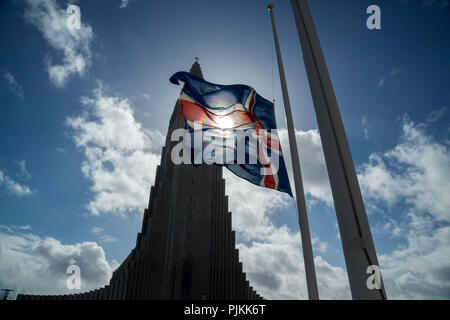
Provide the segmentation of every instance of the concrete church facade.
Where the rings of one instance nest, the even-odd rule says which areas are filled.
[[[178,102],[171,117],[165,145],[162,150],[161,163],[157,168],[154,186],[151,188],[148,208],[144,212],[142,230],[138,233],[135,247],[124,261],[114,272],[109,284],[102,288],[84,293],[68,295],[18,295],[17,300],[141,300],[257,300],[261,298],[250,285],[239,261],[239,253],[235,246],[235,236],[231,223],[231,214],[228,210],[228,198],[225,194],[225,181],[222,176],[222,167],[205,165],[196,167],[192,165],[174,165],[171,160],[171,151],[176,142],[169,141],[172,131],[185,126],[185,120],[179,115],[180,107]],[[196,76],[203,77],[199,63],[195,62],[189,71]]]

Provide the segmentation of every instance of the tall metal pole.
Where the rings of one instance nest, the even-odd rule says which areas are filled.
[[[290,0],[302,49],[303,56],[315,109],[325,158],[337,216],[351,291],[353,299],[387,299],[380,273],[380,289],[369,289],[367,284],[368,276],[368,266],[379,265],[359,185],[345,131],[332,85],[313,20],[306,0]]]
[[[271,18],[273,33],[277,56],[278,66],[285,109],[286,118],[289,141],[294,177],[295,188],[298,213],[298,219],[300,227],[304,260],[305,269],[308,294],[310,300],[318,300],[319,298],[315,269],[311,240],[304,193],[300,164],[294,128],[290,103],[283,65],[273,13],[273,5],[269,5],[268,8]]]

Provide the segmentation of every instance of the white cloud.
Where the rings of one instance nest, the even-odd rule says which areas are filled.
[[[25,100],[24,92],[23,89],[22,85],[17,82],[15,78],[10,72],[6,71],[4,71],[3,74],[4,78],[7,80],[9,87],[10,90],[18,97],[23,101]]]
[[[435,219],[443,221],[450,222],[450,184],[450,155],[448,146],[438,142],[426,134],[420,125],[416,125],[405,116],[402,121],[403,132],[400,143],[393,149],[380,154],[372,154],[368,162],[360,168],[359,180],[365,197],[385,202],[391,206],[402,201],[407,204],[412,205],[414,209],[431,214]]]
[[[16,225],[0,225],[0,229],[3,229],[10,233],[12,233],[16,231],[14,230],[19,231],[24,230],[26,231],[31,230],[31,226],[29,225],[20,226]]]
[[[278,208],[283,208],[288,206],[293,201],[288,195],[275,191],[262,188],[254,185],[236,176],[224,168],[224,177],[226,181],[226,192],[229,196],[230,200],[230,208],[233,213],[233,225],[239,232],[241,237],[246,240],[261,240],[265,239],[274,232],[275,228],[271,223],[269,213]]]
[[[437,121],[438,120],[447,112],[447,108],[445,107],[442,108],[438,110],[435,110],[430,113],[426,120],[425,119],[426,124],[430,124]]]
[[[122,8],[127,8],[130,2],[130,0],[121,0],[121,3],[119,8],[124,9]]]
[[[80,292],[98,288],[107,284],[117,263],[107,261],[103,249],[96,242],[87,242],[72,244],[64,244],[51,237],[44,238],[30,233],[16,232],[0,232],[0,241],[1,245],[0,256],[0,284],[4,287],[12,288],[17,293],[42,294],[56,294]],[[66,290],[67,268],[74,261],[81,270],[81,290]]]
[[[67,81],[72,74],[77,74],[82,77],[91,63],[91,44],[94,34],[90,25],[85,23],[81,17],[81,29],[77,30],[71,30],[66,26],[67,17],[66,8],[60,8],[55,0],[27,0],[27,5],[24,16],[26,21],[38,28],[41,32],[44,38],[52,48],[62,54],[62,63],[58,64],[53,64],[50,58],[47,62],[47,69],[51,82],[58,87],[64,87]]]
[[[8,192],[12,194],[20,197],[33,194],[32,193],[31,188],[25,185],[22,185],[14,180],[8,176],[4,174],[4,173],[1,169],[0,172],[0,186],[4,186]]]
[[[404,236],[404,232],[403,228],[406,226],[401,226],[400,223],[393,219],[389,217],[388,217],[384,220],[388,220],[377,224],[372,228],[372,232],[376,235],[379,235],[390,239],[397,238]]]
[[[66,154],[67,152],[64,148],[58,147],[55,149],[58,153],[62,154]]]
[[[317,200],[324,202],[329,206],[333,206],[333,201],[329,181],[320,135],[318,130],[310,130],[306,131],[296,130],[295,132],[301,167],[304,191],[306,196],[310,196],[310,202],[313,203]],[[283,150],[284,158],[286,163],[290,181],[293,187],[293,182],[291,158],[287,134],[287,130],[283,129],[279,129],[279,134]]]
[[[92,233],[98,235],[98,234],[102,234],[104,231],[104,229],[99,227],[93,227],[91,230]]]
[[[104,229],[99,227],[93,227],[91,230],[91,232],[99,237],[101,243],[108,243],[117,242],[119,239],[107,234],[106,234]]]
[[[98,227],[93,227],[91,230],[92,233],[95,234],[102,234],[105,230],[105,229]]]
[[[318,251],[319,252],[323,254],[326,253],[326,252],[328,248],[328,244],[329,243],[320,241],[320,239],[316,236],[312,236],[311,242],[312,242],[313,249]]]
[[[379,255],[379,259],[382,269],[385,286],[388,294],[388,298],[395,299],[450,299],[450,226],[440,227],[431,230],[423,231],[421,226],[414,226],[414,222],[423,222],[423,217],[419,216],[411,216],[411,220],[407,236],[407,245],[394,250],[391,254]]]
[[[11,233],[13,232],[13,228],[16,226],[12,226],[2,225],[0,223],[0,229],[3,229],[7,231],[7,232],[11,232]]]
[[[119,239],[107,234],[105,234],[100,236],[100,242],[103,243],[108,243],[117,242]]]
[[[388,78],[391,78],[397,75],[403,71],[404,71],[404,68],[400,67],[395,67],[390,73],[388,76],[385,76],[381,77],[378,83],[378,87],[381,88],[385,86],[385,83]]]
[[[399,196],[404,193],[403,187],[406,183],[404,181],[400,181],[401,177],[396,173],[388,170],[385,163],[379,154],[372,154],[369,158],[369,162],[363,165],[361,174],[358,176],[363,195],[367,198],[376,199],[381,199],[391,206],[400,200]]]
[[[19,162],[18,163],[20,170],[20,176],[24,178],[25,179],[30,179],[31,177],[31,176],[27,170],[26,167],[26,162],[27,161],[23,160]]]
[[[93,99],[86,97],[81,98],[82,103],[87,109],[80,117],[67,118],[67,125],[74,129],[74,140],[77,147],[83,151],[86,158],[82,164],[82,172],[93,184],[91,188],[94,194],[94,199],[88,204],[88,210],[95,215],[107,212],[115,213],[123,216],[130,212],[142,211],[147,205],[148,193],[153,182],[156,171],[156,167],[159,163],[161,147],[164,139],[159,131],[146,130],[135,120],[133,110],[128,100],[117,97],[106,96],[101,87],[94,91]]]
[[[450,153],[447,145],[426,134],[427,127],[430,122],[415,124],[405,115],[402,120],[403,133],[399,142],[394,148],[385,152],[371,155],[369,161],[360,168],[359,179],[366,202],[384,204],[393,209],[385,212],[382,222],[375,226],[373,234],[389,238],[401,238],[405,243],[394,248],[392,252],[379,255],[380,263],[388,296],[392,299],[450,299],[450,265],[448,257],[450,256],[450,191]],[[437,112],[432,112],[427,119],[436,119]],[[395,216],[389,213],[399,211]]]
[[[402,67],[397,67],[393,69],[390,74],[392,76],[394,76],[398,74],[404,70]]]
[[[267,299],[308,299],[306,287],[305,273],[302,253],[300,245],[300,235],[297,233],[290,233],[286,227],[275,229],[270,237],[264,241],[252,242],[251,245],[239,244],[240,256],[245,270],[251,283],[258,293]],[[337,267],[331,265],[320,256],[316,256],[315,261],[319,292],[321,299],[350,299],[350,293],[347,275],[344,269]]]
[[[363,130],[365,139],[368,140],[369,138],[368,129],[368,125],[369,123],[366,115],[364,115],[361,119],[361,126]]]

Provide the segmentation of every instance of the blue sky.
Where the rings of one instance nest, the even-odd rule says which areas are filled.
[[[277,66],[273,58],[273,43],[266,1],[172,1],[120,0],[72,1],[81,8],[82,29],[70,31],[65,27],[67,2],[51,0],[1,1],[0,6],[0,218],[0,284],[23,292],[48,293],[64,291],[65,269],[71,258],[89,272],[84,289],[106,284],[115,266],[122,261],[134,246],[170,117],[180,89],[167,81],[174,72],[189,69],[198,54],[205,80],[223,84],[242,83],[253,86],[266,99],[275,99],[279,128],[285,128]],[[353,1],[315,0],[310,5],[339,105],[357,170],[389,298],[450,298],[450,184],[449,129],[450,81],[450,25],[448,0]],[[324,298],[349,298],[348,281],[310,93],[289,1],[275,1],[275,15],[286,72],[301,159],[317,268],[320,295]],[[295,207],[290,199],[281,194],[254,187],[227,174],[227,191],[244,268],[252,284],[264,297],[276,299],[305,299],[306,293]],[[366,8],[374,3],[381,8],[381,30],[368,30]],[[283,149],[288,152],[286,134],[281,131]],[[98,257],[93,267],[89,257]]]

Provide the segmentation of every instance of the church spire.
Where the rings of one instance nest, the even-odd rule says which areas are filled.
[[[203,76],[201,68],[199,63],[198,62],[199,58],[197,57],[193,58],[196,60],[193,64],[190,70],[190,73],[194,75],[203,79]]]
[[[239,300],[262,299],[250,285],[239,258],[239,251],[235,246],[235,233],[232,229],[232,218],[228,206],[228,198],[225,194],[225,181],[222,175],[222,167],[211,165],[173,164],[170,154],[178,142],[171,139],[173,130],[186,127],[185,119],[180,115],[181,105],[177,103],[172,114],[165,145],[162,150],[160,164],[157,168],[153,187],[151,187],[148,205],[144,212],[141,232],[137,235],[136,246],[113,274],[109,284],[101,288],[84,293],[58,296],[18,295],[17,300],[51,300],[55,299],[74,300],[179,300],[185,298],[196,300],[204,299],[219,300]],[[190,71],[194,76],[203,77],[199,62],[195,61]]]

